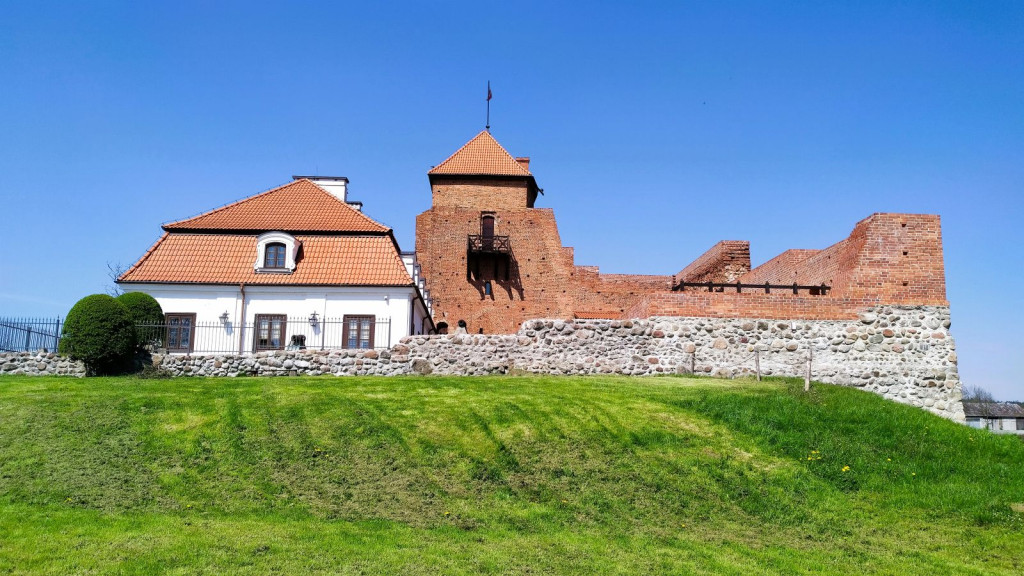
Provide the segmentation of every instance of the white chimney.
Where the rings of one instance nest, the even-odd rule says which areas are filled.
[[[347,203],[347,191],[348,177],[318,176],[293,176],[293,180],[306,179],[312,181],[320,187],[340,200]]]

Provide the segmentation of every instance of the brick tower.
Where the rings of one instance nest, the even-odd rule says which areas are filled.
[[[562,246],[553,210],[533,206],[541,190],[529,169],[529,158],[513,157],[485,130],[428,173],[432,192],[432,208],[416,217],[416,251],[433,300],[435,323],[446,322],[453,330],[459,320],[465,320],[469,333],[513,333],[524,320],[533,318],[618,317],[642,294],[671,290],[672,276],[654,276],[599,274],[597,267],[575,266],[572,248]]]
[[[513,158],[487,131],[483,131],[443,162],[428,172],[432,193],[432,208],[416,217],[416,252],[434,302],[435,321],[447,323],[453,330],[460,319],[467,323],[469,332],[503,333],[514,332],[525,318],[572,316],[571,278],[573,271],[571,251],[563,250],[552,210],[533,208],[540,190],[529,168],[529,158]]]

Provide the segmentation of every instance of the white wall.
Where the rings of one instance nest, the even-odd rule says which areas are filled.
[[[127,292],[138,291],[152,295],[160,304],[165,313],[196,313],[197,332],[194,352],[213,351],[236,351],[241,338],[243,351],[252,351],[252,334],[244,334],[244,326],[252,326],[258,314],[275,314],[287,316],[286,341],[294,334],[305,335],[307,347],[319,347],[322,342],[340,342],[342,327],[340,323],[344,315],[374,315],[378,320],[375,335],[375,347],[389,347],[410,333],[411,323],[414,334],[420,332],[424,313],[412,287],[285,287],[245,286],[244,319],[242,293],[239,286],[157,284],[125,284],[120,287]],[[315,312],[318,318],[318,324],[311,327],[307,319]],[[220,320],[225,311],[229,317],[226,324]],[[383,323],[383,319],[390,319],[390,324]]]

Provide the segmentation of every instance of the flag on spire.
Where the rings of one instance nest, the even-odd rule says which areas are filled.
[[[490,82],[488,80],[487,87],[487,95],[486,100],[487,116],[485,128],[489,131],[490,126],[489,119],[489,110],[490,102],[492,98],[492,94],[490,86]]]

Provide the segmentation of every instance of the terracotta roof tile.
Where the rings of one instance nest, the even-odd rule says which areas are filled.
[[[428,174],[479,175],[521,176],[531,176],[531,172],[513,158],[486,130],[481,132],[443,162],[429,171]]]
[[[166,224],[162,227],[168,231],[187,230],[247,230],[301,232],[321,231],[326,232],[388,232],[389,228],[371,219],[307,179],[300,179],[290,183],[227,205],[188,219]]]
[[[258,273],[252,268],[257,259],[257,241],[254,235],[222,234],[167,233],[131,268],[119,278],[120,282],[245,284],[250,285],[364,285],[409,286],[413,283],[390,236],[318,236],[298,235],[294,236],[302,245],[296,268],[291,274]]]

